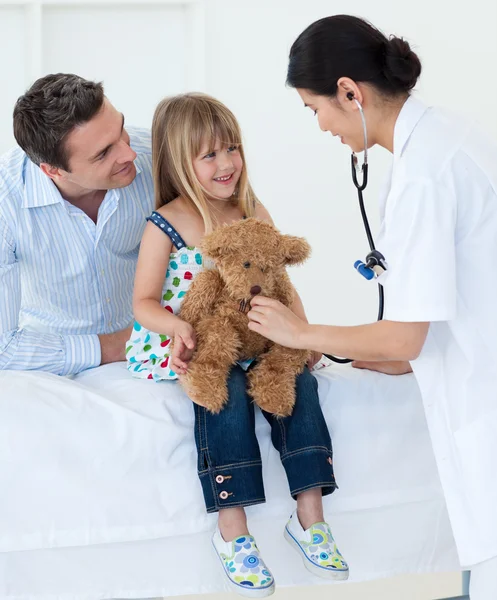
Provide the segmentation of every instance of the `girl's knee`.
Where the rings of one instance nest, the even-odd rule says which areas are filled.
[[[304,372],[297,376],[296,383],[296,400],[299,404],[304,403],[315,408],[319,406],[318,385],[316,378],[311,373],[307,367],[302,371]]]

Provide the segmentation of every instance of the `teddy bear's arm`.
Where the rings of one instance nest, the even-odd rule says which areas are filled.
[[[179,313],[179,317],[190,324],[195,328],[196,324],[205,316],[210,314],[217,300],[223,289],[223,283],[218,271],[213,269],[209,269],[198,274],[193,281],[184,299]]]
[[[280,276],[276,287],[275,294],[276,298],[286,306],[292,306],[295,298],[295,290],[286,271],[284,271]]]

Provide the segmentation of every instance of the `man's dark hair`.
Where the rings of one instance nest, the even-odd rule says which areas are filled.
[[[14,135],[18,144],[35,164],[45,163],[69,171],[69,156],[65,145],[66,137],[75,127],[91,120],[100,110],[104,101],[104,92],[102,84],[86,80],[76,75],[59,73],[48,75],[37,80],[27,92],[17,100],[13,114]]]

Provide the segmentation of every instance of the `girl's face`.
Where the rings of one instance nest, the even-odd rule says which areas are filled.
[[[202,145],[200,154],[193,161],[193,167],[199,182],[208,193],[214,198],[219,199],[228,200],[233,196],[243,168],[243,161],[239,149],[239,145],[225,146],[220,140],[216,140],[214,149],[211,148],[209,143],[205,142]]]

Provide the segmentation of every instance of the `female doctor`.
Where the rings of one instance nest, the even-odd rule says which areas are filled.
[[[379,279],[385,290],[385,320],[353,328],[307,324],[277,301],[258,296],[252,300],[249,328],[280,344],[354,358],[357,366],[393,373],[413,370],[420,387],[430,434],[462,567],[471,568],[471,600],[497,600],[497,274],[494,267],[497,255],[497,146],[468,122],[427,106],[409,95],[421,71],[420,61],[404,39],[385,36],[362,19],[342,15],[322,19],[309,26],[291,46],[287,82],[297,90],[305,105],[315,112],[321,130],[337,136],[355,152],[364,150],[363,128],[358,102],[364,110],[369,147],[378,144],[392,153],[393,161],[385,196],[381,201],[381,228],[376,248],[384,255],[388,267]]]

